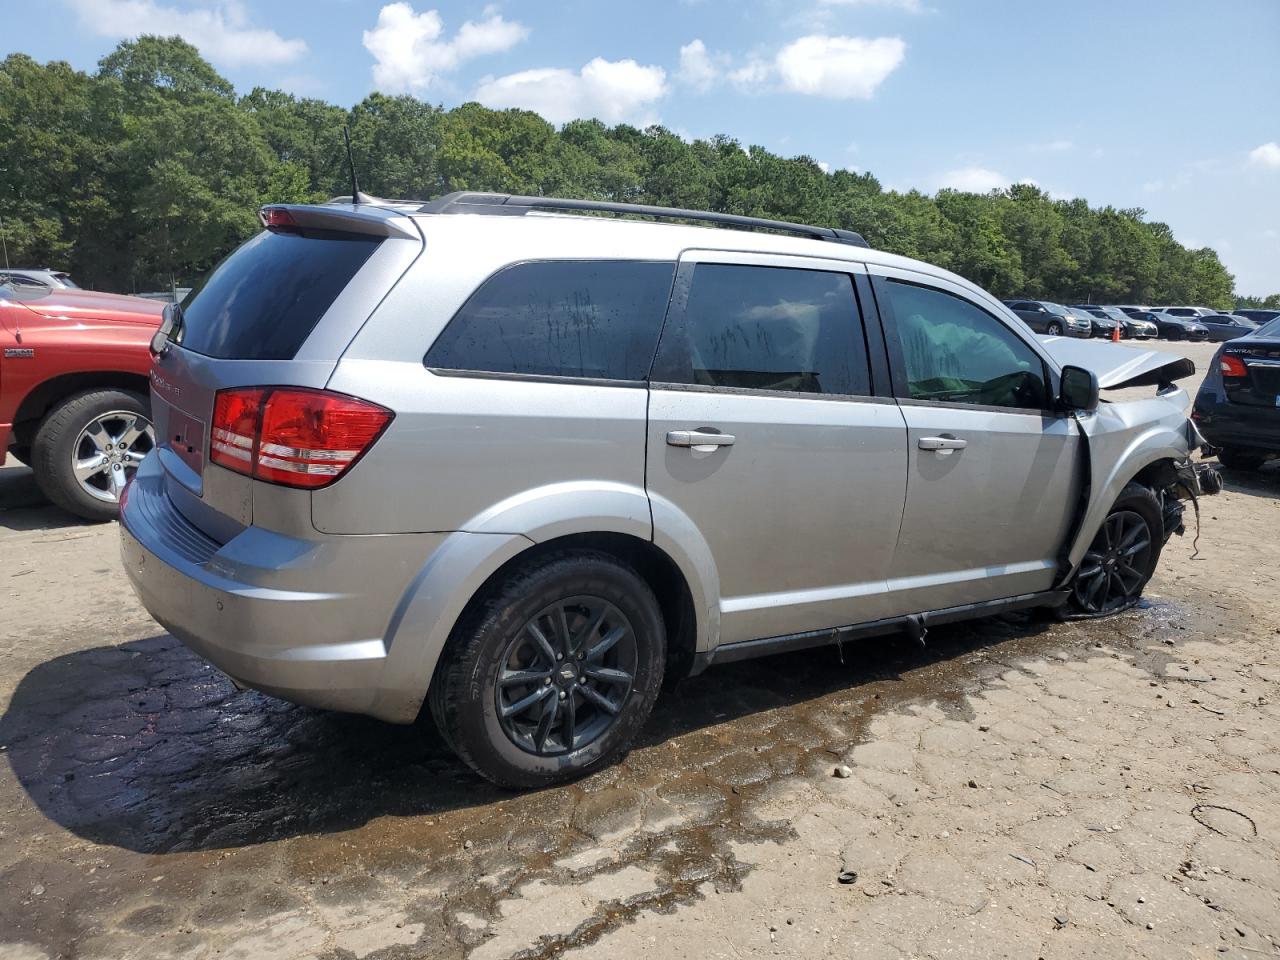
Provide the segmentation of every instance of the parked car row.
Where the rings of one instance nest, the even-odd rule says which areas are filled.
[[[1112,338],[1118,327],[1122,339],[1155,339],[1222,342],[1245,336],[1257,330],[1260,324],[1280,317],[1280,310],[1247,310],[1236,313],[1221,313],[1206,307],[1186,306],[1105,305],[1079,303],[1065,306],[1051,301],[1027,299],[1009,299],[1002,301],[1036,333],[1052,336]]]

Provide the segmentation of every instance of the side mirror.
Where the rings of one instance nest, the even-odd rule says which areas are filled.
[[[1096,374],[1083,368],[1071,365],[1062,367],[1059,399],[1063,409],[1070,411],[1093,412],[1098,407],[1100,390]]]

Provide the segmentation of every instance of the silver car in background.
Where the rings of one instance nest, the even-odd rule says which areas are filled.
[[[302,703],[411,723],[426,703],[447,741],[477,772],[502,785],[525,788],[578,776],[619,758],[647,718],[663,681],[747,657],[904,631],[922,641],[929,626],[1015,608],[1050,607],[1078,617],[1112,613],[1136,603],[1199,480],[1187,457],[1200,442],[1175,381],[1193,368],[1179,357],[1069,338],[1042,340],[993,296],[944,269],[872,249],[849,232],[691,211],[463,193],[425,204],[386,201],[263,208],[263,231],[227,258],[166,321],[153,345],[152,404],[158,444],[125,492],[121,522],[124,562],[142,602],[163,626],[238,682]],[[1099,389],[1144,384],[1156,389],[1145,401],[1100,404]],[[656,223],[571,213],[641,213]]]

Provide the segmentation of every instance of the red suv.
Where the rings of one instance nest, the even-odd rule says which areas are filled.
[[[54,503],[80,516],[98,521],[117,517],[120,492],[154,442],[149,405],[150,341],[161,321],[164,304],[140,298],[71,289],[29,289],[0,284],[0,447],[33,468],[38,485]]]

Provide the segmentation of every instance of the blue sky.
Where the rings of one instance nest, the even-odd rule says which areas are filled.
[[[449,106],[468,100],[535,109],[556,123],[575,115],[595,115],[609,122],[660,122],[690,138],[722,133],[787,155],[806,154],[827,165],[871,171],[888,187],[981,189],[1029,178],[1057,195],[1086,197],[1091,203],[1144,208],[1187,245],[1213,245],[1236,276],[1239,293],[1280,293],[1280,0],[683,0],[466,3],[452,0],[47,0],[0,0],[5,22],[24,24],[0,37],[0,53],[21,50],[41,60],[62,59],[87,70],[121,38],[147,32],[182,33],[242,92],[259,83],[349,106],[374,89],[410,93]]]

